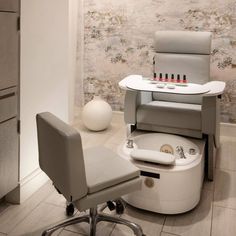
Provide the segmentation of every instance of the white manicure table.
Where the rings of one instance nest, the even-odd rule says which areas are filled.
[[[225,82],[219,81],[211,81],[205,84],[201,85],[202,84],[188,83],[185,84],[181,83],[176,83],[156,81],[151,80],[147,78],[145,78],[140,75],[131,75],[124,78],[124,79],[119,82],[119,87],[125,90],[130,90],[147,91],[151,92],[168,93],[174,94],[191,95],[203,94],[203,96],[215,96],[220,95],[223,93],[225,86]],[[161,88],[159,88],[161,83],[165,87]],[[174,84],[174,88],[169,88],[167,87],[172,85],[173,86]]]

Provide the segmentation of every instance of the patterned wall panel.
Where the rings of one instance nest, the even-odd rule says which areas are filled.
[[[236,4],[235,0],[178,0],[127,0],[88,0],[84,2],[84,88],[85,102],[91,100],[94,94],[89,85],[93,84],[95,94],[100,94],[113,108],[113,110],[123,110],[124,92],[119,89],[118,82],[127,75],[132,74],[141,74],[147,76],[152,76],[153,39],[153,35],[156,30],[180,30],[211,31],[213,35],[211,70],[212,80],[222,80],[227,82],[226,91],[222,99],[221,104],[222,121],[229,122],[236,122]]]

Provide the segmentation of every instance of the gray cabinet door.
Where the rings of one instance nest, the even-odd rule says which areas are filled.
[[[19,11],[20,1],[18,0],[0,0],[0,11],[6,11],[17,12]]]
[[[17,27],[17,21],[18,17],[17,13],[0,12],[0,68],[0,90],[3,89],[14,86],[16,86],[18,82],[19,70],[19,35]]]
[[[12,88],[3,90],[0,90],[0,123],[1,123],[12,118],[17,116],[17,88],[15,87]]]
[[[18,119],[14,118],[7,121],[0,123],[0,198],[1,198],[16,187],[17,187],[18,183],[18,143],[17,124],[17,120]]]

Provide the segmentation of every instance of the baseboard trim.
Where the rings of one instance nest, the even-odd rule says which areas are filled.
[[[37,169],[27,176],[21,180],[18,186],[12,191],[8,194],[7,195],[5,199],[9,202],[17,204],[19,204],[25,201],[26,200],[41,187],[46,183],[49,179],[44,172],[42,172],[40,168],[37,168]]]
[[[220,134],[221,136],[225,136],[236,137],[236,124],[230,123],[222,123],[224,122],[220,123]]]

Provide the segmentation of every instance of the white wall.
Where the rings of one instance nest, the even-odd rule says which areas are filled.
[[[84,30],[84,0],[77,0],[78,8],[77,20],[79,23],[77,26],[77,53],[76,72],[76,79],[75,86],[76,90],[75,95],[75,105],[76,109],[75,112],[75,116],[79,117],[81,114],[81,108],[83,107],[84,103],[84,88],[83,84],[84,76]]]
[[[80,7],[80,2],[84,0],[69,0],[69,70],[71,81],[69,84],[69,123],[72,124],[74,120],[75,114],[74,110],[75,106],[75,98],[76,90],[75,86],[76,82],[76,77],[78,76],[77,63],[76,56],[77,58],[78,36],[78,25],[81,25],[81,22],[78,22],[78,15],[82,10]]]
[[[21,0],[21,71],[20,76],[21,80],[20,87],[20,115],[21,125],[20,148],[20,181],[28,176],[34,171],[38,169],[38,161],[35,114],[40,112],[49,111],[53,113],[65,121],[73,117],[72,110],[73,104],[73,92],[75,57],[74,48],[76,48],[76,35],[74,17],[73,15],[77,14],[76,0]],[[75,4],[73,9],[69,4]]]

